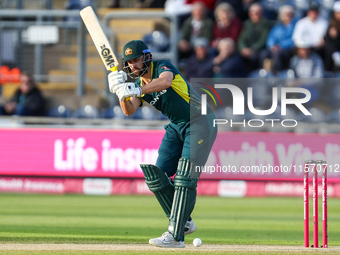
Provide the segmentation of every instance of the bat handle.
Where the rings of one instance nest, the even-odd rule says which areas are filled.
[[[115,66],[111,68],[110,69],[111,72],[118,71],[118,66]]]
[[[115,66],[111,68],[110,69],[111,72],[118,71],[118,66]],[[125,97],[125,101],[130,101],[130,97],[126,98]]]

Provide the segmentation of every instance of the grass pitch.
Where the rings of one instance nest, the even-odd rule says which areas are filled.
[[[0,243],[58,243],[93,244],[147,244],[149,238],[157,237],[166,231],[168,221],[154,197],[150,196],[94,196],[72,195],[57,196],[53,195],[11,194],[0,194]],[[297,245],[303,247],[303,203],[302,198],[236,198],[198,197],[196,207],[192,216],[198,226],[198,230],[186,238],[186,244],[190,244],[194,238],[198,237],[202,239],[204,244],[261,245]],[[340,199],[328,199],[328,223],[329,247],[340,245]],[[321,206],[319,207],[319,241],[321,245]],[[38,251],[26,254],[58,254]],[[6,253],[0,252],[2,254],[22,254],[17,251],[10,251]],[[85,251],[81,254],[100,254],[92,251]],[[161,253],[150,252],[146,254],[166,254],[163,248]],[[312,224],[310,224],[310,236],[312,241]],[[110,254],[128,254],[123,252],[115,253],[110,251]],[[79,254],[71,252],[59,254]],[[193,254],[189,251],[181,254]],[[209,254],[227,254],[216,252]],[[263,252],[255,254],[268,254]],[[140,254],[131,252],[130,254]]]

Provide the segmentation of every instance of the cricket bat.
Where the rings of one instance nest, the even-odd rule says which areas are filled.
[[[118,70],[118,66],[119,62],[118,62],[116,57],[106,36],[92,7],[88,6],[80,11],[80,15],[88,31],[103,62],[107,70],[112,72]],[[125,101],[129,101],[131,98],[125,98]]]
[[[119,62],[118,62],[116,57],[106,36],[103,31],[102,27],[101,27],[98,19],[92,7],[88,6],[80,11],[80,15],[88,31],[103,62],[107,70],[112,72],[118,70],[118,66]]]

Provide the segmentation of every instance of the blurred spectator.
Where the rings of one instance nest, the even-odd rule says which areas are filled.
[[[249,18],[249,11],[251,7],[254,3],[260,2],[260,0],[242,0],[242,2],[244,13],[244,18],[241,20],[245,20]]]
[[[90,6],[94,7],[94,5],[93,0],[67,0],[65,4],[65,9],[70,10],[79,10],[85,8],[86,6]]]
[[[293,34],[293,38],[294,42],[298,41],[302,41],[309,42],[311,47],[319,49],[325,44],[323,39],[327,31],[328,23],[326,20],[319,16],[319,6],[315,3],[311,4],[306,17],[299,20],[296,24]]]
[[[215,7],[215,1],[217,0],[203,0],[205,1],[199,0],[166,0],[165,2],[164,9],[166,13],[171,14],[177,16],[179,28],[181,28],[185,20],[190,17],[190,14],[193,8],[193,5],[198,2],[202,3],[205,5],[207,13],[206,14],[209,18],[213,19],[213,11]]]
[[[328,29],[327,33],[325,37],[325,48],[324,46],[325,52],[324,50],[325,58],[325,69],[328,71],[334,71],[334,66],[336,67],[340,67],[340,1],[338,1],[334,3],[334,13],[330,21],[330,25]]]
[[[136,6],[136,8],[164,8],[164,7],[166,0],[138,0]]]
[[[238,47],[248,69],[251,70],[257,69],[259,66],[259,52],[266,47],[266,40],[270,30],[272,26],[272,22],[268,20],[263,17],[263,10],[260,4],[255,3],[250,7],[249,14],[250,19],[244,22],[242,31],[238,41]]]
[[[204,3],[205,7],[206,7],[208,12],[213,12],[215,7],[216,0],[186,0],[186,3],[189,4],[194,4],[198,2]]]
[[[120,0],[112,0],[108,7],[109,8],[120,8]]]
[[[195,41],[194,46],[195,54],[194,54],[187,60],[186,65],[186,80],[190,80],[190,78],[212,78],[213,74],[213,67],[211,63],[212,63],[213,56],[209,53],[209,43],[207,39],[205,38],[197,38]]]
[[[197,2],[193,4],[192,16],[185,20],[182,29],[182,38],[179,42],[179,58],[186,58],[190,56],[193,50],[193,45],[195,41],[198,37],[204,37],[210,42],[212,37],[213,27],[213,21],[209,18],[206,17],[206,9],[204,3],[200,2]]]
[[[41,116],[44,112],[44,100],[33,79],[29,74],[23,73],[21,77],[21,82],[20,87],[16,91],[13,97],[7,103],[0,107],[0,115],[8,115],[31,116]]]
[[[16,41],[16,34],[15,30],[7,30],[3,29],[1,33],[0,42],[0,61],[2,65],[7,65],[11,68],[15,67],[15,61]]]
[[[182,27],[183,21],[184,21],[189,17],[192,10],[192,5],[186,3],[186,0],[166,0],[164,8],[165,13],[173,15],[177,17],[178,21],[179,28]]]
[[[213,38],[212,47],[216,48],[218,44],[219,41],[224,38],[230,38],[234,40],[235,41],[237,41],[242,29],[242,24],[241,20],[237,17],[232,6],[230,4],[226,3],[221,3],[216,7],[215,12],[216,23],[214,25],[214,34]]]
[[[295,43],[296,49],[297,47],[296,55],[292,57],[291,61],[290,62],[290,69],[294,70],[296,78],[323,78],[324,73],[323,68],[323,62],[320,56],[317,54],[311,51],[311,46],[309,42],[305,41],[298,41]]]
[[[293,7],[288,5],[283,5],[279,10],[279,23],[272,28],[268,36],[267,41],[267,49],[263,50],[260,54],[261,67],[263,67],[263,63],[264,59],[268,58],[272,58],[272,71],[275,72],[283,70],[288,68],[289,61],[293,54],[294,48],[294,43],[292,38],[294,29],[296,23],[294,19],[294,11]]]
[[[168,50],[169,46],[169,40],[168,36],[162,31],[156,30],[149,34],[145,35],[143,39],[143,40],[147,45],[149,47],[150,51],[155,53],[158,52],[165,52]]]
[[[242,58],[239,53],[235,49],[235,45],[234,41],[230,38],[225,38],[220,40],[218,44],[218,48],[219,54],[213,59],[214,71],[214,77],[234,78],[238,78],[245,77],[245,71],[243,62]]]
[[[291,59],[290,63],[290,67],[295,73],[295,77],[300,79],[293,81],[295,82],[290,82],[289,86],[296,86],[305,88],[309,90],[311,94],[311,98],[308,104],[313,104],[316,100],[320,98],[320,93],[318,87],[321,83],[320,84],[320,79],[324,77],[323,61],[319,55],[311,51],[311,46],[309,42],[305,41],[296,41],[295,44],[297,51],[296,55]]]
[[[216,5],[217,5],[224,2],[229,3],[233,8],[238,17],[243,21],[247,19],[248,19],[248,11],[251,4],[258,1],[259,0],[218,0],[216,1]]]
[[[92,6],[95,10],[93,0],[67,0],[65,3],[65,9],[68,10],[80,10],[88,6]],[[77,29],[79,25],[78,24],[80,17],[72,16],[68,16],[64,18],[65,22],[64,27],[68,29]]]

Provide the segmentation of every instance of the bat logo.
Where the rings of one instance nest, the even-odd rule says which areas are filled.
[[[101,50],[101,55],[102,55],[107,65],[111,67],[113,65],[114,67],[114,60],[109,48],[106,47],[105,44],[101,45],[100,47],[102,51]]]
[[[125,51],[125,55],[131,55],[133,53],[132,50],[133,49],[127,48]]]

